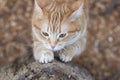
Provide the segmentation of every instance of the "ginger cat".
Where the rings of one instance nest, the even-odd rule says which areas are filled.
[[[54,60],[54,52],[58,51],[57,52],[57,53],[59,56],[60,60],[64,62],[68,62],[72,60],[74,56],[80,55],[83,51],[85,48],[86,43],[87,21],[87,14],[86,1],[84,0],[35,0],[35,6],[32,21],[33,43],[34,51],[34,58],[40,62],[41,63],[46,63],[50,62]]]

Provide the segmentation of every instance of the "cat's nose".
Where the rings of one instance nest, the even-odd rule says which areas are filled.
[[[54,49],[55,47],[55,45],[51,45],[51,48]]]

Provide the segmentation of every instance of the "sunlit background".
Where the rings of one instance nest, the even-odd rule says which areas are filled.
[[[95,79],[96,80],[120,80],[120,0],[88,0],[89,2],[89,10],[90,20],[88,26],[88,42],[86,50],[76,61],[79,65],[83,66],[92,74]],[[32,48],[31,24],[31,20],[33,8],[33,0],[0,0],[0,66],[7,65],[8,65],[16,60],[21,59],[25,56],[31,54],[32,54]]]

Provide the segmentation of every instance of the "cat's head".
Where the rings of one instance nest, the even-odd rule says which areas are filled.
[[[43,44],[43,46],[51,50],[55,51],[63,49],[64,47],[69,45],[73,43],[79,39],[81,33],[82,31],[83,26],[81,25],[85,23],[80,19],[83,12],[83,10],[84,0],[35,0],[35,7],[33,17],[33,33],[36,38]]]

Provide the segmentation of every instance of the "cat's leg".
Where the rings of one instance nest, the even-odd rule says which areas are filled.
[[[61,53],[59,55],[61,61],[66,62],[70,62],[74,56],[77,56],[81,54],[85,48],[86,44],[86,38],[85,38],[78,40],[78,41],[71,45],[64,48],[62,52],[61,50]]]
[[[34,58],[41,63],[47,63],[51,62],[54,58],[54,56],[53,52],[49,50],[44,48],[45,47],[41,46],[43,45],[38,42],[34,42]]]

